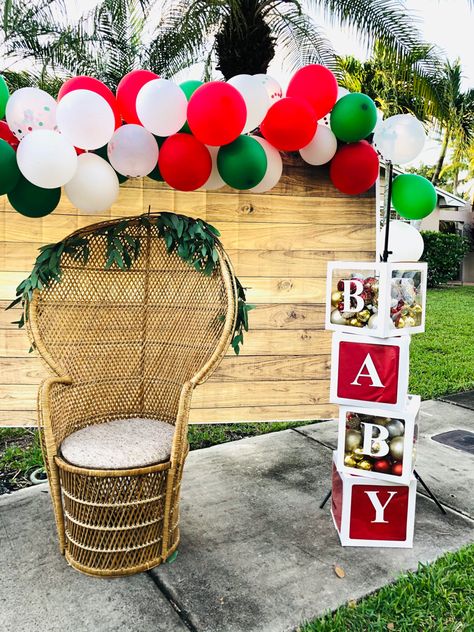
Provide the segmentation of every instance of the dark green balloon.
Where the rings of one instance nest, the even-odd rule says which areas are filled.
[[[265,151],[260,143],[255,139],[246,135],[241,135],[236,140],[229,144],[223,146],[219,149],[217,157],[217,165],[219,173],[224,181],[230,186],[239,190],[244,190],[249,189],[259,184],[265,175],[267,168],[267,159]]]
[[[426,178],[416,174],[401,174],[394,179],[392,186],[392,204],[398,214],[407,219],[414,220],[422,219],[427,216],[435,209],[437,202],[437,195],[436,190],[432,183]]]
[[[156,181],[163,181],[163,176],[162,178],[158,165],[158,163],[153,170],[148,174],[147,173],[147,177]]]
[[[34,218],[41,218],[51,213],[57,206],[61,197],[61,188],[46,189],[38,187],[30,182],[21,175],[17,185],[8,195],[8,199],[13,208],[21,214],[27,217]]]
[[[20,179],[21,173],[17,165],[16,154],[14,150],[7,142],[0,138],[0,195],[8,193],[14,189]]]
[[[94,153],[99,156],[105,160],[110,164],[110,162],[108,156],[108,151],[107,149],[108,145],[105,145],[95,150],[94,149],[92,153]],[[115,171],[116,174],[118,178],[120,185],[128,180],[128,178],[122,174],[118,173],[120,172]]]
[[[193,93],[199,88],[199,87],[203,85],[203,82],[196,80],[187,80],[189,81],[182,82],[179,86],[186,96],[188,103]],[[183,126],[179,131],[185,133],[192,133],[187,122]]]
[[[330,125],[333,132],[338,139],[345,142],[356,142],[366,138],[374,129],[377,122],[377,110],[375,104],[371,98],[364,94],[360,93],[351,93],[341,98],[335,105],[330,116]]]
[[[6,105],[10,95],[8,87],[3,76],[0,74],[0,119],[3,119],[5,115]]]

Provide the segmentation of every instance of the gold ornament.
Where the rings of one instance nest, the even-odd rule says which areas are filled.
[[[372,453],[376,454],[380,451],[381,447],[381,444],[378,442],[373,441],[371,449]]]
[[[372,470],[372,464],[370,461],[366,459],[362,459],[357,465],[358,468],[363,470],[368,471]]]
[[[342,292],[336,291],[331,294],[331,302],[334,307],[337,307],[342,300],[343,300],[343,296]]]
[[[345,456],[344,461],[344,465],[347,467],[356,467],[357,462],[356,462],[350,454],[349,454]]]
[[[414,317],[409,315],[405,317],[405,327],[412,327],[416,326],[416,321]]]
[[[399,461],[403,461],[403,456],[404,440],[402,436],[398,436],[393,438],[390,442],[390,453],[394,460]]]
[[[364,309],[358,313],[357,314],[357,318],[360,322],[365,323],[370,319],[370,313],[368,309]]]
[[[359,461],[363,459],[365,455],[364,454],[361,447],[358,447],[354,449],[352,453],[352,456],[354,460]]]
[[[405,326],[405,319],[404,317],[400,317],[397,322],[396,325],[397,328],[404,328]]]
[[[417,303],[413,305],[412,309],[415,314],[420,314],[421,316],[423,309],[422,311],[422,306],[419,304]]]
[[[345,440],[345,452],[352,452],[361,445],[362,441],[362,437],[361,433],[357,430],[347,430]]]
[[[365,326],[360,322],[357,317],[354,317],[350,319],[349,324],[352,326],[357,327],[361,327]]]

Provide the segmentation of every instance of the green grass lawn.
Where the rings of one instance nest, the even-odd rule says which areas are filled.
[[[420,565],[417,573],[408,573],[403,575],[394,583],[385,587],[358,603],[345,606],[314,621],[301,626],[298,632],[386,632],[391,629],[397,632],[472,632],[474,628],[474,544],[454,553],[448,553],[430,565]]]

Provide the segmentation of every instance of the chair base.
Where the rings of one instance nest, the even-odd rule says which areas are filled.
[[[71,465],[57,456],[55,461],[59,471],[64,519],[65,557],[70,565],[85,574],[104,577],[116,577],[129,575],[148,570],[162,563],[176,550],[179,542],[179,495],[183,466],[172,468],[169,462],[132,470],[88,470]]]

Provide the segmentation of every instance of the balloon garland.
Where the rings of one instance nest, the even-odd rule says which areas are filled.
[[[422,124],[413,115],[401,114],[382,120],[373,101],[365,94],[351,93],[340,87],[331,71],[316,63],[300,69],[292,76],[285,94],[275,79],[266,75],[238,75],[227,81],[185,81],[179,85],[146,69],[133,70],[122,78],[115,94],[97,78],[82,76],[70,78],[61,87],[57,100],[38,88],[21,88],[10,95],[4,79],[0,76],[0,117],[5,116],[6,121],[0,121],[0,194],[7,194],[11,203],[18,212],[31,217],[41,217],[53,211],[59,200],[61,186],[72,203],[84,213],[100,213],[110,207],[118,196],[118,184],[131,177],[151,177],[179,190],[190,191],[202,187],[213,191],[226,184],[237,189],[262,193],[278,184],[282,171],[281,151],[297,151],[310,166],[328,165],[333,186],[348,195],[358,195],[370,189],[378,178],[380,156],[389,164],[388,174],[391,185],[391,163],[406,164],[420,153],[426,141]],[[403,218],[420,220],[435,208],[437,192],[427,179],[415,175],[399,175],[388,198]]]

